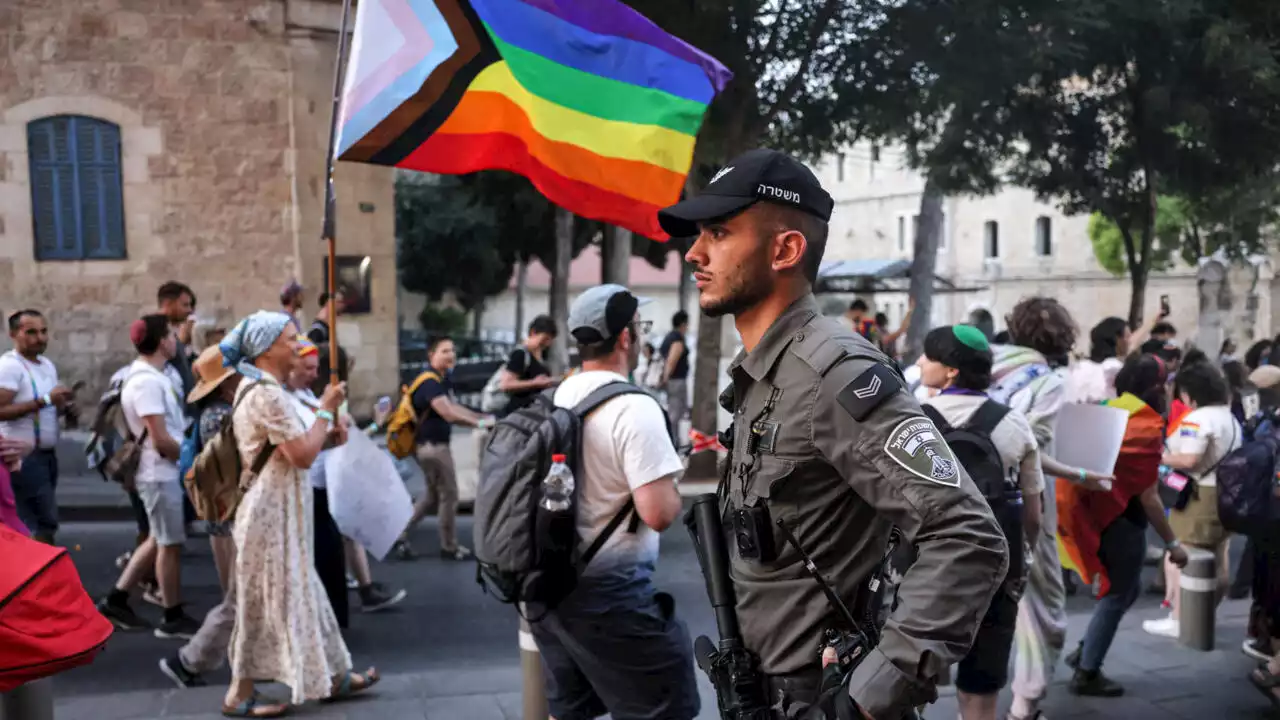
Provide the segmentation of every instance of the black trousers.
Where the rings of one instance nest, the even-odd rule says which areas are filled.
[[[340,627],[344,629],[348,627],[349,611],[343,538],[329,511],[326,490],[314,488],[314,504],[313,513],[315,568],[323,585]]]

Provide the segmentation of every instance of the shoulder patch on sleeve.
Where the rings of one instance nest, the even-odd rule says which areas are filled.
[[[840,390],[837,396],[838,402],[855,421],[862,422],[886,399],[900,391],[903,386],[897,375],[888,367],[879,363],[875,363]]]
[[[960,487],[960,477],[957,460],[933,422],[923,415],[902,420],[890,433],[884,447],[885,454],[910,473],[925,480],[950,487]]]

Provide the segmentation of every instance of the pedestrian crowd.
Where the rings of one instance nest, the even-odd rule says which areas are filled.
[[[891,369],[912,310],[897,331],[856,299],[843,319],[823,318],[811,293],[831,206],[810,172],[786,156],[757,150],[740,159],[730,187],[663,211],[664,227],[699,235],[689,252],[705,311],[733,314],[744,342],[721,401],[736,421],[720,438],[728,449],[719,496],[735,542],[732,564],[745,645],[757,654],[775,716],[846,718],[855,701],[893,718],[929,701],[941,668],[953,663],[962,719],[995,720],[998,692],[1012,684],[1011,720],[1038,718],[1059,658],[1073,670],[1070,693],[1115,698],[1125,689],[1102,670],[1121,620],[1142,592],[1143,565],[1161,563],[1156,586],[1169,613],[1142,626],[1155,637],[1179,637],[1181,572],[1193,550],[1216,559],[1216,599],[1253,594],[1247,653],[1260,662],[1249,680],[1280,708],[1280,548],[1268,532],[1246,533],[1245,558],[1232,579],[1219,485],[1235,455],[1280,432],[1280,340],[1255,342],[1240,359],[1229,341],[1214,355],[1180,344],[1166,307],[1143,329],[1109,317],[1091,328],[1086,349],[1072,315],[1053,297],[1025,297],[997,332],[989,312],[927,332],[920,357]],[[157,309],[126,328],[137,357],[116,372],[96,408],[89,464],[126,491],[137,519],[137,542],[117,558],[120,576],[96,607],[115,626],[185,643],[158,658],[159,670],[181,687],[192,687],[227,660],[232,670],[221,713],[234,717],[275,717],[306,701],[345,699],[378,684],[378,670],[357,671],[344,640],[351,590],[366,613],[391,608],[407,595],[373,581],[366,550],[341,532],[329,504],[327,459],[356,432],[386,437],[386,452],[419,465],[428,485],[390,553],[403,562],[420,557],[408,534],[427,514],[437,514],[441,560],[479,562],[481,572],[501,581],[492,534],[473,551],[457,537],[458,478],[450,441],[455,424],[478,432],[482,497],[497,476],[522,477],[521,451],[552,470],[539,482],[538,531],[571,508],[572,563],[554,603],[520,604],[542,656],[552,717],[693,718],[700,712],[693,643],[669,596],[654,583],[660,535],[678,519],[691,359],[687,313],[677,312],[659,343],[639,311],[646,301],[619,285],[596,286],[574,299],[566,325],[581,366],[557,378],[548,352],[559,333],[552,318],[539,315],[490,380],[477,410],[456,401],[450,380],[458,355],[449,337],[430,340],[426,368],[360,431],[345,400],[352,360],[336,342],[328,319],[342,311],[343,295],[321,295],[317,317],[303,335],[304,289],[292,282],[280,293],[281,306],[194,338],[195,292],[171,281],[157,291]],[[50,328],[40,311],[26,308],[6,318],[14,348],[0,357],[0,523],[48,544],[57,542],[58,433],[79,411],[79,383],[67,387],[46,352]],[[814,674],[834,660],[813,651],[833,608],[774,534],[771,505],[812,545],[803,565],[833,567],[839,588],[866,618],[878,615],[884,638],[833,694]],[[1102,405],[1127,418],[1118,458],[1109,472],[1062,463],[1064,408]],[[223,594],[202,621],[187,614],[182,595],[182,549],[194,533],[208,535]],[[554,407],[576,414],[582,432],[563,450],[543,457],[521,428],[554,416]],[[1098,599],[1087,629],[1067,651],[1066,597],[1085,587]],[[794,187],[795,208],[770,202],[774,186]],[[256,688],[269,681],[289,687],[288,699],[270,699]],[[155,624],[137,609],[135,596],[162,609]],[[866,523],[826,523],[835,510]]]

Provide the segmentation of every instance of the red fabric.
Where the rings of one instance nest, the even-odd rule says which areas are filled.
[[[1114,472],[1114,480],[1111,492],[1092,491],[1066,481],[1056,483],[1059,543],[1064,565],[1077,572],[1086,584],[1091,584],[1095,576],[1101,577],[1099,597],[1105,596],[1111,585],[1098,554],[1102,532],[1124,512],[1130,500],[1144,492],[1157,481],[1163,445],[1164,420],[1158,413],[1133,396],[1127,394],[1106,404],[1131,411]]]
[[[1172,437],[1177,430],[1184,417],[1191,412],[1191,408],[1183,403],[1180,399],[1174,399],[1171,401],[1169,419],[1166,437]]]
[[[113,631],[112,624],[100,614],[83,587],[75,567],[65,549],[39,543],[5,527],[0,526],[0,591],[0,694],[25,683],[91,662],[104,647]]]

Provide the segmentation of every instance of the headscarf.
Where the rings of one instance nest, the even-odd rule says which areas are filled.
[[[255,380],[261,379],[262,373],[251,362],[272,346],[293,319],[287,313],[270,311],[257,311],[244,319],[224,338],[220,345],[226,367],[234,367],[243,375]]]

